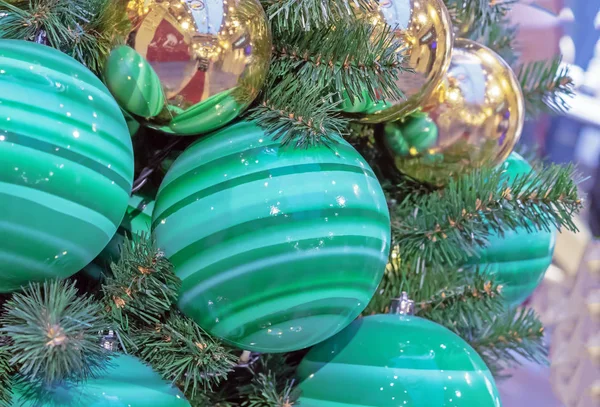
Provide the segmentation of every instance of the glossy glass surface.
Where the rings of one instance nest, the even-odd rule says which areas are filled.
[[[133,153],[131,139],[121,110],[101,81],[84,66],[57,50],[30,42],[0,39],[0,208],[0,292],[12,291],[31,281],[39,281],[49,278],[66,278],[80,270],[99,254],[115,233],[125,213],[133,179]]]
[[[170,384],[162,380],[160,375],[134,357],[122,355],[113,359],[111,367],[99,377],[86,382],[70,386],[61,386],[52,390],[44,402],[30,402],[23,399],[21,393],[17,390],[13,396],[12,407],[147,407],[189,407],[190,405],[181,392]]]
[[[380,123],[399,119],[419,108],[423,101],[428,98],[438,85],[449,67],[453,43],[452,25],[450,16],[442,0],[384,0],[379,2],[379,12],[369,19],[376,25],[390,25],[407,49],[402,51],[407,57],[404,65],[414,71],[402,73],[396,82],[398,87],[405,93],[406,99],[375,102],[365,93],[361,102],[357,100],[353,103],[346,102],[342,107],[345,112],[354,114],[363,123]]]
[[[393,154],[398,169],[408,175],[416,179],[438,185],[445,185],[450,178],[461,175],[478,167],[499,165],[508,157],[521,134],[525,113],[524,102],[520,86],[513,71],[500,57],[488,48],[469,40],[457,39],[453,51],[451,64],[443,81],[433,94],[423,105],[423,112],[427,113],[437,127],[438,137],[436,144],[425,151],[414,152],[404,155]]]
[[[383,275],[390,245],[390,220],[386,200],[378,180],[362,157],[344,140],[330,148],[323,146],[308,148],[282,147],[280,141],[271,140],[255,123],[241,122],[200,140],[188,148],[173,164],[160,187],[153,216],[153,229],[159,246],[173,263],[182,283],[179,308],[211,333],[243,349],[265,352],[285,352],[308,347],[325,339],[348,325],[365,308]]]
[[[389,406],[424,407],[500,407],[501,403],[492,375],[480,356],[461,338],[442,326],[421,318],[407,316],[383,314],[359,319],[330,339],[313,347],[298,367],[297,373],[301,395],[299,402],[302,407],[354,407]]]
[[[271,36],[264,12],[258,0],[131,0],[128,7],[133,26],[128,42],[129,47],[119,47],[113,51],[106,66],[104,75],[105,81],[123,108],[143,120],[150,126],[169,133],[191,135],[209,132],[223,126],[235,118],[256,98],[266,77],[271,55]]]
[[[503,285],[502,294],[507,305],[513,307],[518,306],[530,296],[540,283],[552,261],[556,237],[556,231],[549,232],[532,229],[531,231],[521,227],[515,230],[506,230],[503,236],[494,233],[489,239],[489,245],[485,248],[478,250],[477,255],[470,260],[468,264],[484,266],[485,270],[497,275],[497,281]],[[512,153],[504,164],[507,177],[511,178],[528,174],[532,169],[528,162],[516,153]]]

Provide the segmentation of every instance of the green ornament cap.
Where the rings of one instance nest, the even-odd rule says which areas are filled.
[[[425,319],[404,315],[382,314],[359,319],[331,338],[313,347],[298,367],[299,388],[302,392],[299,401],[302,407],[354,407],[391,406],[424,407],[454,406],[459,407],[501,407],[501,402],[491,372],[473,348],[461,338],[444,327]]]
[[[109,368],[100,376],[81,383],[59,386],[51,390],[41,401],[24,399],[19,388],[14,389],[11,407],[134,407],[190,407],[190,404],[179,390],[161,378],[160,375],[144,364],[139,359],[126,355],[120,355],[113,359]]]
[[[385,143],[394,156],[406,157],[418,155],[436,145],[438,137],[438,128],[434,121],[425,113],[420,112],[411,115],[406,118],[396,122],[386,124],[384,131],[384,137]]]
[[[121,107],[129,113],[146,118],[154,117],[161,113],[165,105],[165,98],[159,77],[147,61],[133,48],[124,45],[116,48],[111,52],[105,65],[103,77],[105,83]]]

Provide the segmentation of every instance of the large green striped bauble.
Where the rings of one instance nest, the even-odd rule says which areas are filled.
[[[367,305],[381,278],[386,264],[390,242],[390,220],[386,200],[378,180],[364,159],[344,139],[332,147],[320,146],[308,148],[284,147],[252,122],[240,122],[196,142],[178,158],[168,172],[159,190],[153,217],[153,228],[159,246],[173,263],[182,283],[179,308],[211,333],[240,348],[262,352],[285,352],[308,347],[329,337],[349,324]]]
[[[500,407],[501,403],[491,372],[473,348],[461,338],[442,326],[425,319],[408,316],[385,314],[366,317],[355,321],[348,327],[330,339],[313,347],[300,364],[297,371],[301,393],[299,404],[303,407],[389,407],[394,406],[413,407]]]
[[[71,385],[61,385],[50,390],[41,401],[30,400],[23,397],[18,388],[13,396],[12,407],[148,407],[190,407],[189,403],[178,389],[161,379],[160,375],[144,364],[139,359],[125,355],[120,355],[113,359],[108,370],[98,377],[84,382]]]
[[[556,238],[555,231],[538,230],[532,226],[530,231],[523,227],[505,230],[503,237],[495,232],[488,239],[488,246],[477,251],[477,255],[470,259],[469,265],[479,265],[482,270],[495,274],[499,283],[503,285],[502,294],[506,304],[513,307],[519,305],[530,296],[542,280],[546,271],[551,264]],[[523,176],[530,173],[532,169],[528,162],[516,153],[512,153],[504,164],[507,179],[513,179],[518,176]]]
[[[126,210],[133,179],[133,150],[127,126],[119,107],[101,81],[88,69],[63,53],[48,47],[24,41],[0,40],[0,199],[2,209],[0,219],[0,292],[10,292],[31,281],[39,281],[49,278],[66,278],[83,268],[105,247],[115,233]]]

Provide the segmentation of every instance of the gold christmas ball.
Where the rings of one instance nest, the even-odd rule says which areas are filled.
[[[508,65],[494,52],[481,44],[465,39],[456,39],[454,47],[450,67],[436,90],[423,104],[422,112],[429,120],[406,120],[390,124],[397,127],[394,132],[386,127],[385,142],[394,158],[396,166],[403,173],[418,180],[439,186],[445,185],[450,179],[484,166],[496,166],[504,162],[513,149],[521,134],[525,115],[524,99],[517,77]]]
[[[450,62],[453,40],[453,31],[450,16],[442,0],[380,0],[377,14],[369,17],[374,24],[383,26],[387,23],[406,48],[405,52],[407,56],[405,67],[414,71],[401,73],[396,82],[399,88],[405,95],[405,99],[399,100],[387,100],[373,101],[364,91],[362,99],[356,98],[352,101],[346,100],[342,106],[343,112],[350,113],[360,121],[366,123],[379,123],[396,120],[418,109],[424,100],[431,95],[447,70]]]
[[[238,116],[257,96],[264,82],[269,67],[271,52],[271,37],[266,16],[258,0],[131,0],[128,5],[128,13],[133,26],[126,45],[112,51],[105,65],[104,80],[113,95],[123,109],[148,126],[168,133],[191,135],[209,132],[223,126]]]

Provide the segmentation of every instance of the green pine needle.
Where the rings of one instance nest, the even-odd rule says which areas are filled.
[[[165,323],[149,327],[137,333],[138,356],[148,363],[166,379],[175,383],[192,399],[198,394],[209,391],[225,379],[235,364],[236,358],[231,352],[210,336],[192,320],[175,312]]]
[[[568,104],[566,99],[574,95],[572,78],[570,78],[568,68],[561,66],[561,57],[557,57],[549,61],[539,61],[530,63],[520,67],[517,74],[522,88],[526,104],[526,109],[528,116],[534,117],[542,113],[562,113],[568,110]]]
[[[511,7],[518,0],[444,0],[447,7],[452,17],[454,27],[467,27],[469,28],[460,34],[472,38],[478,38],[485,35],[490,26],[496,24],[500,21],[505,18]]]
[[[295,405],[299,395],[294,386],[295,364],[291,363],[286,356],[274,354],[275,355],[262,355],[260,361],[251,368],[252,379],[250,383],[239,390],[245,401],[240,404],[244,407],[289,407]]]
[[[370,21],[362,19],[346,23],[338,22],[334,25],[308,31],[291,27],[284,29],[275,26],[274,54],[271,69],[271,75],[278,77],[292,74],[315,87],[329,89],[342,95],[346,93],[351,100],[364,98],[363,91],[367,92],[372,100],[387,99],[401,100],[405,97],[396,83],[398,76],[403,70],[403,44],[387,24],[382,27],[373,25]]]
[[[104,301],[112,316],[122,327],[130,321],[139,321],[148,324],[158,323],[176,300],[181,283],[179,279],[174,273],[173,266],[169,261],[155,246],[153,241],[146,235],[132,240],[126,239],[121,248],[121,256],[118,262],[111,264],[113,277],[108,277],[102,288],[104,296]]]
[[[439,264],[460,265],[475,253],[475,248],[486,246],[489,234],[519,227],[529,230],[551,230],[562,227],[574,231],[578,230],[571,218],[582,209],[583,203],[578,193],[575,168],[571,166],[552,165],[538,168],[525,176],[516,177],[511,183],[505,181],[501,170],[481,169],[457,180],[451,180],[444,189],[427,194],[406,196],[392,210],[392,234],[400,249],[400,258],[413,260],[413,266]]]
[[[9,338],[9,344],[3,347],[10,353],[10,364],[14,367],[21,379],[31,387],[42,387],[66,381],[78,381],[94,375],[105,368],[109,355],[99,344],[99,333],[108,325],[103,317],[101,304],[89,297],[78,295],[74,284],[62,281],[50,281],[42,284],[33,283],[21,293],[15,293],[12,298],[5,303],[3,315],[0,319],[0,333]]]
[[[10,359],[11,355],[7,347],[7,343],[0,337],[0,407],[9,407],[11,403],[12,397],[12,369],[10,365]]]
[[[0,38],[19,39],[38,42],[55,48],[73,57],[96,73],[100,72],[104,60],[112,48],[124,39],[129,30],[129,24],[125,11],[126,0],[18,0],[10,1],[0,0],[0,12],[6,13],[0,25]]]
[[[544,342],[544,332],[542,324],[533,309],[515,309],[494,315],[491,321],[482,321],[461,327],[460,333],[482,357],[495,376],[500,376],[503,369],[521,365],[522,358],[540,364],[547,363],[548,350]]]
[[[304,30],[332,25],[330,24],[346,20],[353,20],[357,10],[368,13],[376,12],[377,8],[377,2],[370,0],[329,0],[325,1],[319,0],[260,0],[265,10],[269,19],[285,28],[296,27],[300,26]]]

